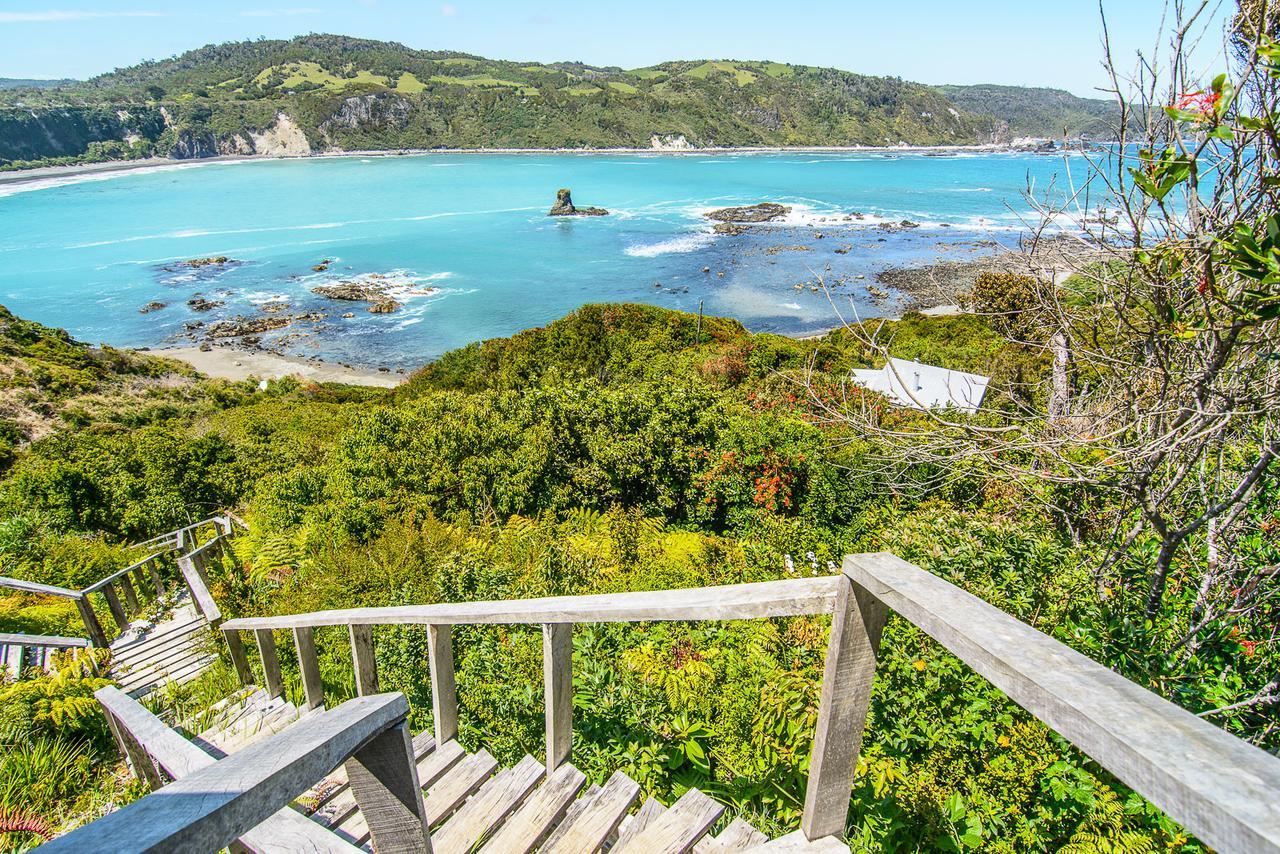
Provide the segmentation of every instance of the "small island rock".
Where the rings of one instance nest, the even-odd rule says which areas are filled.
[[[770,222],[789,214],[792,208],[780,204],[768,202],[753,205],[725,208],[705,213],[705,217],[723,223],[755,223]]]
[[[610,212],[602,208],[592,207],[578,208],[572,203],[570,188],[562,188],[557,191],[557,198],[555,203],[548,213],[549,216],[607,216]]]

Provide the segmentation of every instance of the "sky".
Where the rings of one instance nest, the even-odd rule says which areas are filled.
[[[650,0],[643,2],[564,2],[560,0],[275,0],[178,3],[167,0],[0,0],[0,77],[84,78],[149,59],[160,59],[212,42],[324,32],[398,41],[412,48],[461,51],[498,59],[549,61],[571,60],[633,68],[673,59],[765,59],[898,77],[930,84],[995,83],[1063,88],[1082,96],[1097,96],[1107,81],[1101,67],[1101,20],[1096,0],[819,0],[797,3],[775,0]],[[1137,52],[1155,48],[1165,0],[1103,0],[1118,66],[1135,68]],[[1221,29],[1233,6],[1232,0],[1211,0],[1206,18],[1212,34],[1195,58],[1207,73],[1221,65]]]

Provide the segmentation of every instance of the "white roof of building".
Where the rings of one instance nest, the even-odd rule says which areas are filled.
[[[981,405],[989,382],[989,377],[962,372],[903,359],[891,358],[883,369],[855,369],[851,372],[853,381],[866,388],[878,392],[902,406],[923,409],[930,409],[951,407],[970,413],[976,412]]]

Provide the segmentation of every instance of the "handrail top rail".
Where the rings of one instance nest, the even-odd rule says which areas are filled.
[[[286,729],[180,778],[154,793],[45,844],[50,854],[93,850],[220,850],[290,803],[299,794],[339,766],[373,738],[406,720],[409,710],[407,699],[400,692],[357,697],[336,707],[305,716]],[[102,690],[95,696],[115,714],[129,712],[128,706],[112,693]]]
[[[33,635],[21,633],[0,633],[0,645],[11,645],[57,647],[86,647],[90,644],[87,639],[82,638],[46,635]]]
[[[839,576],[816,577],[694,588],[523,599],[344,609],[278,616],[239,618],[226,621],[221,627],[225,631],[306,628],[346,625],[412,624],[427,625],[484,624],[537,624],[690,620],[733,620],[831,613]]]
[[[190,559],[202,555],[224,539],[226,535],[219,533],[202,544],[198,547],[187,552],[180,556]]]
[[[172,540],[180,533],[184,533],[209,524],[215,524],[220,520],[229,516],[239,521],[237,517],[231,516],[229,512],[224,512],[164,533],[131,545],[130,548],[145,548],[165,540]],[[241,522],[242,527],[247,527]]]
[[[124,576],[144,566],[149,562],[162,556],[165,552],[155,552],[129,566],[115,572],[80,590],[80,595],[85,595],[96,592]]]
[[[26,592],[75,599],[81,598],[81,592],[58,586],[45,584],[7,577],[0,576],[0,587]]]
[[[925,632],[1036,717],[1217,850],[1280,852],[1280,759],[1193,714],[949,582],[887,552],[845,556],[843,573],[856,585]]]

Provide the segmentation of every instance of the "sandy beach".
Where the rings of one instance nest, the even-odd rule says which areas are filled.
[[[314,152],[305,156],[229,155],[179,160],[164,158],[155,158],[41,167],[12,171],[0,172],[0,188],[39,183],[58,184],[60,180],[162,168],[187,167],[199,165],[248,161],[288,160],[321,158],[422,156],[468,154],[486,154],[683,155],[798,153],[883,153],[1012,152],[1019,150],[1005,143],[961,146],[824,146],[681,148],[626,147],[618,148],[459,148],[364,150]]]
[[[187,363],[207,376],[237,380],[253,378],[264,379],[276,379],[291,376],[317,383],[330,382],[388,388],[396,387],[407,375],[347,367],[332,363],[222,347],[215,347],[205,352],[193,346],[145,350],[148,354],[176,359]]]

